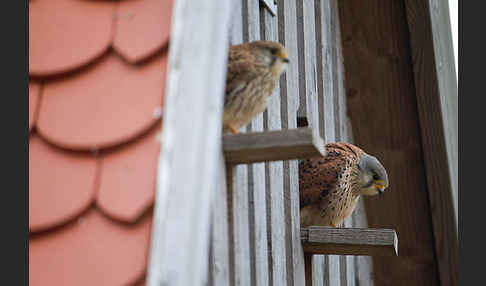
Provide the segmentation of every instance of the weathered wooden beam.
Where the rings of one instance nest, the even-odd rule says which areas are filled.
[[[289,274],[293,274],[294,269],[287,266],[288,261],[286,250],[286,246],[289,238],[286,237],[286,228],[284,184],[284,161],[265,162],[266,189],[267,217],[267,229],[268,249],[269,257],[268,261],[269,267],[269,282],[267,285],[273,286],[286,285],[286,280]],[[265,130],[282,130],[282,121],[286,120],[285,114],[287,114],[287,110],[281,110],[286,102],[281,95],[281,91],[282,81],[279,81],[269,101],[268,107],[264,114],[264,120]],[[278,19],[279,15],[273,15],[265,9],[263,9],[261,19],[262,26],[261,27],[262,38],[266,40],[278,41]]]
[[[297,113],[300,95],[299,84],[299,75],[301,72],[299,65],[299,54],[301,51],[298,44],[297,29],[297,1],[291,0],[282,0],[278,2],[278,39],[287,49],[290,61],[286,72],[282,77],[280,88],[281,88],[280,98],[282,103],[281,110],[282,121],[281,123],[282,129],[292,129],[297,127]],[[283,161],[283,173],[285,229],[286,249],[286,279],[287,285],[305,285],[305,270],[304,255],[300,238],[300,219],[298,183],[298,164],[297,160]]]
[[[301,228],[301,240],[303,244],[303,248],[305,253],[320,254],[351,255],[386,256],[398,256],[398,239],[395,230],[389,229],[344,228],[319,227],[313,226],[308,228]]]
[[[229,245],[227,203],[227,187],[224,158],[222,152],[217,155],[218,171],[215,175],[216,175],[214,196],[211,202],[211,230],[210,234],[209,275],[209,285],[228,285],[230,280],[229,269]]]
[[[393,286],[424,285],[445,285],[439,279],[438,257],[434,247],[447,252],[449,246],[440,239],[434,242],[433,221],[430,216],[431,211],[437,211],[438,206],[432,205],[431,190],[426,184],[427,171],[424,167],[428,162],[421,142],[426,138],[419,132],[423,126],[417,113],[418,101],[416,97],[417,87],[414,82],[411,48],[412,29],[407,25],[407,14],[405,10],[408,1],[348,0],[338,2],[344,59],[346,84],[346,105],[352,126],[355,143],[369,153],[377,157],[386,168],[389,178],[393,178],[389,192],[378,200],[365,198],[366,214],[370,226],[393,226],[400,231],[400,258],[392,257],[373,257],[373,285],[393,281]],[[426,92],[424,97],[431,97],[433,94]],[[427,71],[421,75],[427,80]],[[430,137],[435,131],[424,135]],[[419,7],[418,12],[425,12]],[[371,134],[381,134],[378,137]]]
[[[227,285],[251,285],[251,262],[250,254],[251,244],[250,239],[249,214],[248,177],[249,169],[247,165],[242,165],[234,166],[226,164],[227,186],[228,220],[229,250],[229,258],[230,262],[229,269],[230,283]],[[239,0],[233,2],[232,6],[231,25],[231,45],[243,43],[244,39],[243,31],[245,26],[244,21],[247,10],[243,8],[245,1]]]
[[[297,34],[299,50],[304,51],[299,53],[299,85],[300,95],[299,99],[300,103],[297,112],[298,119],[306,118],[308,126],[314,129],[319,129],[318,97],[317,84],[318,86],[317,71],[316,45],[315,10],[315,5],[314,0],[310,0],[306,1],[299,1],[297,5]]]
[[[262,132],[256,132],[240,134],[228,134],[223,136],[223,148],[226,162],[236,164],[242,164],[258,162],[287,160],[298,159],[303,159],[325,155],[324,141],[316,132],[309,128],[296,128],[296,129]]]
[[[265,163],[248,164],[248,199],[250,251],[250,267],[251,275],[250,285],[259,286],[269,286],[269,258],[268,251],[269,245],[267,233],[268,222],[267,221],[267,193],[268,179],[265,173]],[[268,11],[261,9],[261,2],[252,0],[244,0],[245,17],[243,22],[246,27],[244,35],[244,39],[249,42],[256,41],[261,39],[261,17],[260,13]],[[259,114],[249,125],[247,131],[254,132],[262,132],[264,129],[264,123],[263,114]]]
[[[421,139],[427,183],[428,199],[434,232],[435,246],[435,252],[441,285],[445,286],[458,284],[458,181],[458,96],[448,2],[444,1],[429,1],[407,0],[405,4],[410,42],[411,56],[413,68],[416,97],[420,123]]]
[[[175,2],[172,15],[171,35],[162,134],[162,144],[157,177],[156,194],[148,270],[147,286],[170,285],[174,286],[193,285],[208,285],[211,208],[216,187],[219,183],[218,174],[221,170],[218,158],[221,151],[221,128],[215,128],[222,125],[223,99],[228,48],[228,33],[232,1],[195,1],[181,0]],[[213,281],[221,281],[227,278],[212,275]],[[223,261],[222,257],[215,257],[215,261]],[[221,270],[227,266],[219,265]],[[198,33],[193,33],[196,26]]]
[[[319,123],[320,133],[326,142],[334,142],[339,138],[336,138],[336,128],[339,124],[339,114],[334,110],[338,95],[338,80],[342,79],[342,76],[338,77],[338,66],[343,64],[337,60],[337,53],[341,51],[341,45],[336,45],[342,41],[338,36],[337,29],[341,28],[337,18],[336,7],[328,0],[315,0],[315,18],[316,40],[317,74],[318,82],[317,86]],[[313,285],[346,285],[340,276],[341,268],[339,256],[333,255],[313,255],[312,266],[305,266],[312,269],[312,276],[306,277],[306,282],[312,280]]]

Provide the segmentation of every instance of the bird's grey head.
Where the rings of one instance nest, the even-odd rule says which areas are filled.
[[[272,72],[277,76],[284,72],[287,66],[289,61],[287,52],[284,46],[278,42],[270,41],[255,41],[250,44],[258,51],[257,55],[259,60],[267,66],[272,69]]]
[[[360,193],[364,195],[371,195],[382,194],[389,184],[387,173],[385,169],[378,159],[373,156],[363,153],[360,160],[358,167],[360,171],[359,178],[361,189]]]

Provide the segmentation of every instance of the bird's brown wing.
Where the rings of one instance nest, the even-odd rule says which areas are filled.
[[[225,92],[225,103],[233,96],[240,93],[247,85],[251,78],[247,78],[249,74],[247,70],[249,69],[249,64],[244,62],[234,62],[228,65],[226,85]]]
[[[339,176],[342,171],[341,164],[343,160],[336,156],[327,156],[323,158],[314,158],[301,162],[299,169],[299,190],[300,208],[323,201],[328,198],[329,194],[335,191],[338,185]]]
[[[257,70],[256,70],[254,65],[255,61],[254,56],[250,51],[248,45],[244,44],[239,45],[230,47],[227,69],[226,78],[225,99],[225,103],[229,100],[227,99],[237,94],[246,87],[249,82],[258,76]]]
[[[300,208],[313,204],[323,202],[329,198],[329,194],[337,192],[340,187],[347,186],[349,179],[351,169],[353,165],[359,162],[359,157],[363,151],[357,147],[348,143],[343,143],[339,142],[326,145],[326,153],[325,157],[319,158],[313,158],[301,162],[299,169],[299,190]]]
[[[364,152],[363,150],[358,147],[346,142],[338,142],[334,143],[330,143],[326,144],[326,150],[329,154],[344,155],[351,159],[355,161],[359,161],[359,159]]]

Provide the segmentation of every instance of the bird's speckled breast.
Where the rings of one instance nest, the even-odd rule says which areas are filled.
[[[228,122],[232,122],[234,126],[238,129],[247,124],[256,116],[262,112],[267,108],[269,99],[276,85],[276,80],[271,80],[271,74],[269,73],[262,77],[256,78],[248,83],[240,92],[241,94],[234,96],[232,101],[227,104],[223,120],[223,123]]]

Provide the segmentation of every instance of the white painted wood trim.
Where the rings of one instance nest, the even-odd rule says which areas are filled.
[[[221,150],[221,127],[226,65],[228,49],[228,30],[232,1],[213,1],[177,0],[173,10],[165,106],[162,134],[162,142],[157,179],[157,186],[147,283],[148,286],[165,285],[204,285],[208,280],[209,258],[210,209],[212,194],[217,185],[218,154]]]

